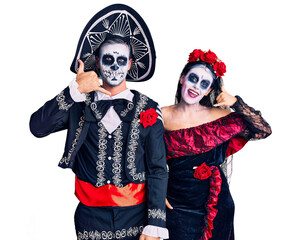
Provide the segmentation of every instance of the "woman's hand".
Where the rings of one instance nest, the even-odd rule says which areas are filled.
[[[228,93],[225,89],[224,86],[221,87],[222,93],[219,94],[217,98],[216,97],[217,104],[213,105],[215,107],[220,107],[218,106],[225,107],[230,106],[230,107],[234,105],[234,104],[237,100],[237,98]]]
[[[94,91],[99,91],[105,94],[110,95],[111,95],[111,93],[100,86],[100,84],[99,79],[97,75],[94,71],[84,72],[84,63],[79,59],[78,58],[79,66],[79,70],[78,68],[77,74],[76,81],[79,86],[78,87],[79,92],[82,93],[88,93]]]
[[[166,205],[169,209],[173,209],[173,208],[167,199],[166,197]]]

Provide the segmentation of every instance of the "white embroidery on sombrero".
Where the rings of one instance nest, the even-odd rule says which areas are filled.
[[[136,62],[138,61],[147,54],[148,54],[149,50],[146,45],[134,37],[130,39],[130,43],[132,48],[132,52],[136,60]]]
[[[134,79],[138,78],[138,70],[137,63],[133,62],[132,61],[131,67],[128,72],[127,74],[129,75]]]
[[[133,35],[137,35],[141,33],[139,28],[137,27],[136,27],[133,33]]]
[[[109,22],[106,18],[105,21],[104,19],[102,23],[103,25],[107,30],[109,27]]]
[[[144,64],[141,62],[137,62],[137,64],[140,68],[145,69],[146,68],[145,64]]]
[[[93,52],[95,51],[106,38],[107,32],[103,32],[99,33],[95,32],[96,33],[91,32],[88,37],[89,42]]]
[[[141,61],[140,63],[139,60],[148,54],[149,54],[149,50],[147,46],[143,43],[134,37],[130,39],[130,43],[132,48],[132,54],[133,54],[135,58],[135,62],[133,62],[129,71],[128,70],[128,75],[132,77],[133,79],[137,79],[139,76],[139,68],[144,69],[146,68],[145,63],[144,65]]]
[[[123,14],[121,14],[113,23],[110,28],[110,30],[109,30],[111,34],[116,36],[127,37],[131,35],[130,25],[129,22],[128,17]]]
[[[130,42],[132,53],[135,58],[131,68],[128,72],[128,74],[132,79],[137,80],[144,76],[139,76],[139,69],[146,69],[146,65],[139,61],[148,54],[149,56],[149,68],[144,75],[148,75],[152,67],[151,52],[149,46],[148,40],[139,23],[131,14],[126,11],[113,11],[96,20],[87,32],[80,49],[78,53],[78,58],[82,56],[85,66],[85,70],[92,70],[95,66],[95,56],[93,53],[101,44],[105,40],[108,33],[118,36],[130,38]],[[86,38],[90,46],[90,52],[85,53],[81,53]],[[98,32],[92,32],[91,30],[96,26],[101,22],[104,28],[104,31]],[[117,13],[121,13],[110,23],[108,18]],[[145,43],[135,37],[138,33],[142,35]],[[129,18],[131,19],[133,23],[137,25],[132,33],[132,27]],[[79,68],[77,61],[75,64],[75,69]]]

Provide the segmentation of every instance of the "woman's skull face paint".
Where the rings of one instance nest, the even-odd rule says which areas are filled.
[[[128,71],[129,65],[129,51],[130,51],[129,47],[125,44],[117,43],[113,43],[115,44],[105,44],[101,47],[100,52],[99,66],[102,78],[108,85],[113,86],[118,86],[126,77]]]
[[[212,84],[213,80],[213,78],[212,74],[209,69],[202,65],[197,65],[189,71],[183,78],[181,94],[182,99],[188,104],[194,104],[199,103],[199,102],[206,94],[210,88]]]

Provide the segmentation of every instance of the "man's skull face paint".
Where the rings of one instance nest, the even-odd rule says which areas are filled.
[[[212,84],[213,80],[213,78],[212,74],[209,69],[202,65],[197,65],[188,72],[183,78],[181,94],[182,99],[188,104],[194,104],[199,103],[199,102],[206,94],[210,88]]]
[[[101,75],[103,80],[109,85],[112,86],[118,86],[126,77],[128,71],[129,65],[129,47],[125,44],[116,43],[112,44],[105,44],[101,47],[99,63]]]

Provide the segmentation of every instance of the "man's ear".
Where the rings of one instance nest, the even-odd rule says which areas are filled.
[[[130,59],[129,60],[128,70],[130,70],[132,62],[132,58]]]
[[[211,92],[212,88],[211,88],[206,92],[205,96],[206,96]]]

